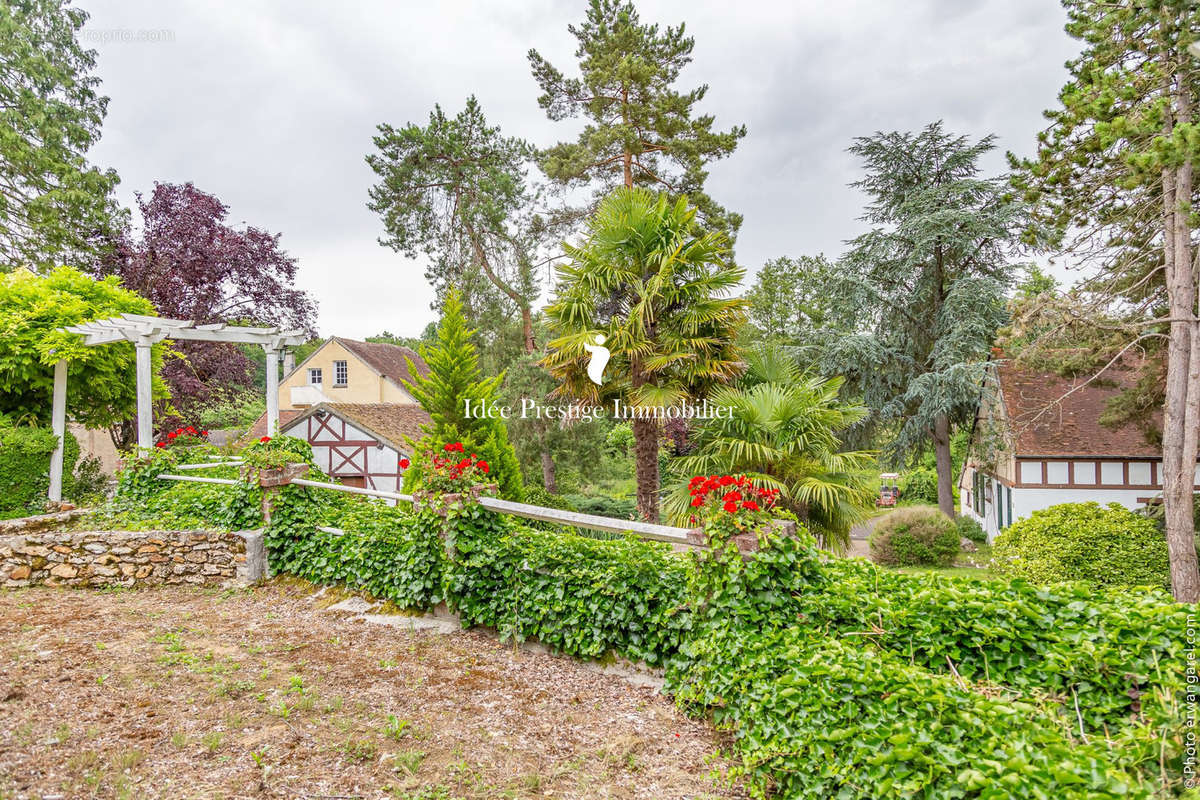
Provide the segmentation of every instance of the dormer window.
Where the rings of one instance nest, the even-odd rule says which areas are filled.
[[[308,383],[311,385],[321,385],[323,381],[322,376],[322,368],[308,368]]]

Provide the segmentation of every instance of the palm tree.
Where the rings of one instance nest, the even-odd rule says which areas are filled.
[[[710,398],[712,404],[732,408],[728,418],[712,419],[698,429],[694,453],[676,461],[677,484],[665,503],[671,519],[685,524],[689,517],[687,482],[690,476],[704,474],[746,474],[759,487],[780,489],[781,505],[797,514],[813,532],[837,549],[845,549],[850,528],[873,509],[875,454],[866,451],[840,452],[838,433],[868,414],[863,406],[841,402],[837,396],[843,380],[806,375],[784,349],[768,346],[747,352],[747,374],[739,386],[719,387]]]
[[[559,267],[555,298],[546,310],[552,337],[543,363],[561,383],[555,394],[594,406],[616,398],[633,410],[638,509],[642,518],[657,522],[659,502],[658,456],[660,421],[651,411],[705,395],[713,385],[735,380],[743,368],[732,343],[737,329],[744,322],[744,301],[731,297],[745,273],[730,261],[724,235],[696,229],[696,212],[683,197],[674,201],[643,189],[619,188],[604,199],[588,224],[584,241],[578,246],[564,245],[569,262]],[[600,386],[586,376],[587,347],[595,344],[600,333],[612,357]]]

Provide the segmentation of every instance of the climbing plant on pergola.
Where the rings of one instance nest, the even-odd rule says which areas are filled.
[[[183,340],[255,344],[262,346],[266,356],[266,398],[268,431],[277,430],[279,417],[278,392],[280,354],[286,348],[302,344],[306,338],[301,330],[283,330],[278,327],[244,327],[219,323],[198,325],[190,321],[129,314],[68,326],[62,331],[82,335],[86,346],[99,346],[124,341],[134,343],[136,356],[137,442],[139,452],[147,453],[153,445],[151,347],[162,340]],[[51,458],[49,500],[61,501],[63,456],[66,416],[66,394],[69,360],[61,359],[55,365],[52,404],[52,428],[60,443]]]

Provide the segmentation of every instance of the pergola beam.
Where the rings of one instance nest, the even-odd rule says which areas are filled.
[[[225,323],[196,324],[190,321],[123,313],[115,317],[87,322],[61,329],[82,336],[84,346],[98,346],[123,341],[135,344],[138,449],[144,454],[153,448],[152,390],[152,345],[165,339],[254,344],[262,346],[266,354],[268,427],[273,434],[279,423],[278,387],[279,383],[279,355],[284,348],[302,345],[306,339],[303,331],[283,329],[278,326],[256,327],[229,325]],[[62,474],[62,450],[65,432],[65,409],[67,362],[63,360],[56,364],[52,415],[54,431],[59,437],[59,447],[52,456],[49,497],[53,501],[61,500]]]

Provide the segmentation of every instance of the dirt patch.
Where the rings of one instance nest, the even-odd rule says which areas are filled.
[[[594,672],[568,659],[519,651],[477,632],[442,634],[372,625],[321,612],[307,591],[276,585],[246,591],[169,587],[116,592],[41,588],[0,591],[0,798],[421,798],[722,798],[743,796],[711,778],[724,764],[711,754],[727,744],[706,725],[685,718],[661,695]]]

